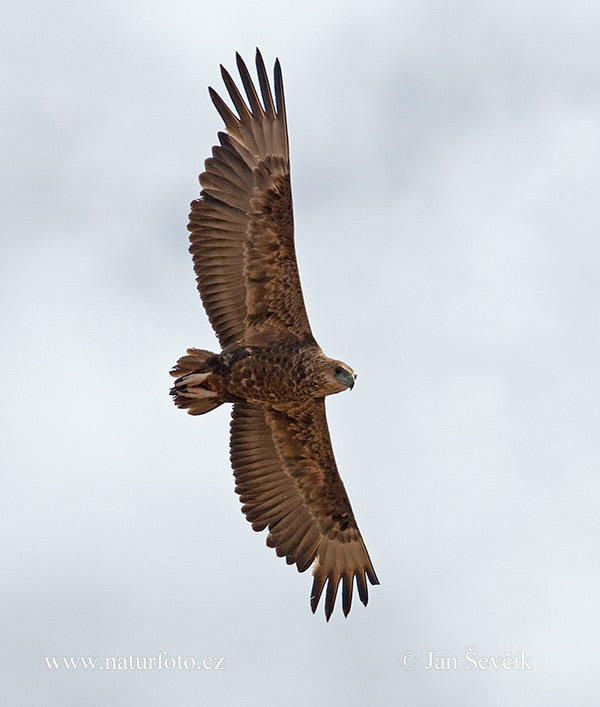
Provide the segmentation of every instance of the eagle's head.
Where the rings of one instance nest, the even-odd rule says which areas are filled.
[[[330,359],[327,374],[327,378],[332,388],[331,393],[336,393],[341,392],[347,389],[352,389],[354,385],[357,375],[350,366],[340,361]]]

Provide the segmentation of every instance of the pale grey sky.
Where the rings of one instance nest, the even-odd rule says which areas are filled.
[[[390,705],[597,705],[600,693],[597,681],[600,377],[599,281],[600,243],[600,6],[585,2],[263,2],[24,2],[5,9],[0,35],[2,96],[1,322],[4,402],[1,413],[2,480],[0,498],[2,643],[0,659],[4,700],[21,707],[79,705],[373,704]],[[221,122],[208,97],[207,85],[220,89],[219,62],[233,70],[236,49],[251,63],[257,45],[271,68],[276,55],[282,61],[289,119],[298,257],[312,327],[325,352],[348,362],[360,375],[354,391],[329,400],[328,413],[338,464],[380,580],[365,610],[357,600],[348,619],[309,613],[310,576],[286,566],[242,517],[228,463],[228,409],[195,419],[173,408],[167,371],[188,346],[217,346],[195,290],[186,232],[188,207]],[[44,656],[157,656],[162,650],[175,657],[225,657],[225,670],[48,670]],[[466,670],[467,647],[482,657],[525,651],[533,670]],[[457,658],[457,670],[425,671],[428,652]],[[403,668],[400,657],[410,651],[421,661],[413,671]]]

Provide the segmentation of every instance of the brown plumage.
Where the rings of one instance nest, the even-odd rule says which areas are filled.
[[[267,544],[301,572],[314,564],[311,606],[314,613],[326,584],[325,613],[329,621],[341,581],[343,613],[349,614],[354,580],[362,603],[368,604],[367,580],[379,584],[335,463],[325,412],[324,396],[352,388],[356,376],[348,365],[326,357],[312,335],[304,304],[295,255],[287,128],[280,63],[276,60],[274,72],[275,101],[272,94],[262,56],[257,49],[256,60],[260,99],[242,57],[236,55],[246,101],[223,66],[221,72],[237,116],[211,87],[210,97],[226,125],[200,177],[201,198],[193,202],[189,224],[192,260],[202,301],[223,350],[220,354],[190,348],[170,373],[177,379],[171,392],[176,405],[197,416],[227,402],[233,403],[231,430],[231,460],[243,511],[257,532],[268,528]]]

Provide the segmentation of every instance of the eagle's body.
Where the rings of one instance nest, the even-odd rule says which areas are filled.
[[[211,96],[226,125],[227,133],[218,133],[221,145],[213,148],[213,157],[206,160],[206,171],[200,175],[201,199],[192,203],[189,230],[195,271],[202,300],[222,347],[221,354],[190,348],[171,372],[177,379],[171,392],[177,405],[198,416],[224,403],[234,403],[231,427],[231,459],[244,512],[255,530],[270,529],[266,542],[302,572],[314,563],[311,605],[314,612],[326,583],[325,613],[329,620],[339,584],[343,583],[343,613],[350,611],[354,577],[363,603],[368,603],[367,578],[374,585],[378,582],[336,466],[325,416],[324,397],[353,387],[356,375],[345,363],[326,357],[313,337],[305,310],[295,256],[286,117],[279,61],[275,66],[275,103],[273,99],[261,54],[257,52],[257,67],[262,103],[240,55],[236,59],[249,104],[242,97],[230,76],[222,67],[222,75],[238,114],[234,114],[211,88]]]
[[[297,404],[345,390],[353,385],[355,375],[345,364],[327,358],[316,344],[299,348],[287,343],[281,343],[265,347],[229,346],[220,354],[190,349],[187,356],[181,359],[174,371],[179,377],[175,395],[177,406],[189,409],[190,414],[201,414],[205,410],[199,410],[207,401],[213,407],[224,402],[234,403],[243,401],[270,404]],[[339,368],[338,378],[330,374]]]

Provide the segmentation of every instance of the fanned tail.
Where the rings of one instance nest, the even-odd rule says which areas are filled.
[[[219,399],[218,394],[208,388],[206,382],[212,374],[212,363],[216,356],[213,352],[192,348],[187,350],[187,355],[181,357],[169,373],[176,378],[174,385],[170,392],[177,407],[187,410],[189,414],[196,415],[204,414],[221,405],[223,401]]]

